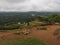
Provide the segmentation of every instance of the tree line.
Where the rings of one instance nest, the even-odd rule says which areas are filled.
[[[56,14],[51,14],[53,15],[49,15],[45,17],[40,17],[42,16],[38,17],[40,21],[45,22],[48,24],[51,24],[60,23],[60,15]]]
[[[17,23],[20,22],[21,24],[25,24],[24,23],[28,25],[29,25],[29,22],[34,21],[37,19],[40,21],[38,22],[43,22],[47,24],[51,24],[60,23],[60,15],[56,14],[50,14],[52,15],[42,16],[36,16],[38,15],[34,16],[28,15],[22,15],[24,16],[20,15],[8,16],[4,16],[0,18],[0,30],[7,30],[12,29],[10,30],[15,29],[21,28],[19,27],[22,26]]]

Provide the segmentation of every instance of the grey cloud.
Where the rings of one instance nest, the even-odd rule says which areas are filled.
[[[55,0],[54,2],[60,5],[60,0]]]
[[[18,3],[21,2],[19,3],[24,2],[27,0],[6,0],[7,2],[12,3]]]
[[[0,11],[56,11],[60,10],[60,1],[58,0],[0,0]]]

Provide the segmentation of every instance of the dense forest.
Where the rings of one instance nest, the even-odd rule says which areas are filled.
[[[3,25],[7,23],[14,23],[21,22],[21,23],[29,21],[33,20],[38,16],[45,16],[45,17],[52,14],[59,14],[59,12],[0,12],[0,25]],[[26,20],[27,20],[28,21],[26,21]]]
[[[24,24],[28,23],[26,24],[29,25],[29,22],[34,21],[37,19],[41,22],[41,21],[47,23],[47,24],[51,24],[54,23],[52,24],[56,23],[60,23],[60,16],[58,11],[58,13],[56,12],[50,13],[52,12],[0,12],[0,30],[6,30],[11,29],[15,29],[19,28],[19,24],[21,23],[22,24],[26,23]]]

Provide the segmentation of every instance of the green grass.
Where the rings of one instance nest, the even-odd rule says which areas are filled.
[[[37,39],[31,38],[32,39],[22,40],[16,40],[9,42],[1,44],[0,45],[48,45],[42,41],[41,41]]]
[[[13,30],[0,30],[0,34],[2,34],[6,32],[17,33],[15,32],[22,30],[20,29],[15,29]]]
[[[32,21],[32,22],[29,23],[29,26],[34,26],[36,23]]]

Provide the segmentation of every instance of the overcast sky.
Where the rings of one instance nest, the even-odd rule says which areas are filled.
[[[60,11],[60,0],[0,0],[0,11]]]

